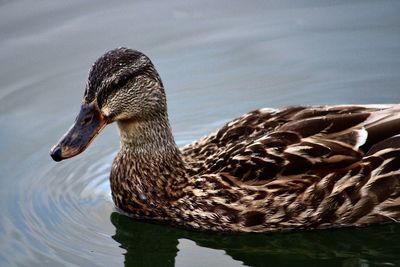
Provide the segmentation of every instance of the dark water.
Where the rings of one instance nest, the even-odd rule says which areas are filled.
[[[124,266],[230,266],[400,266],[400,225],[381,226],[357,229],[305,232],[265,235],[224,235],[193,232],[132,220],[116,213],[110,195],[108,176],[111,162],[118,148],[118,137],[115,125],[108,127],[85,153],[71,160],[55,164],[48,155],[49,149],[68,128],[78,111],[88,70],[95,59],[105,51],[120,46],[128,46],[142,51],[150,56],[160,72],[167,90],[170,118],[178,144],[183,145],[209,132],[228,120],[254,108],[265,107],[280,107],[292,104],[387,103],[400,102],[400,1],[181,1],[120,1],[116,4],[109,1],[0,1],[0,213],[0,266]]]

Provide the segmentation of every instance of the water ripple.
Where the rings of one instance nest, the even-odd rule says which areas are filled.
[[[99,153],[86,155],[84,160],[80,159],[68,161],[59,164],[55,164],[43,171],[42,175],[29,180],[24,186],[23,193],[15,195],[14,218],[10,226],[23,232],[24,241],[17,237],[15,241],[17,246],[24,244],[25,248],[29,245],[30,258],[36,258],[39,262],[43,261],[43,257],[48,261],[65,264],[75,263],[76,265],[89,264],[93,267],[93,260],[96,255],[122,254],[114,241],[110,238],[115,230],[108,219],[114,207],[111,199],[108,179],[112,160],[116,153],[109,151]]]

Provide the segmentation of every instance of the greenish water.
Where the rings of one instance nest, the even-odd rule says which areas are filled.
[[[96,58],[107,50],[120,46],[135,48],[149,55],[159,71],[167,91],[170,117],[177,143],[184,145],[213,130],[232,118],[259,107],[281,107],[293,104],[400,103],[400,1],[183,1],[92,1],[0,1],[0,213],[0,266],[125,266],[326,266],[400,266],[400,225],[373,226],[368,228],[253,235],[228,235],[195,232],[133,220],[117,213],[111,200],[108,177],[112,160],[119,146],[116,125],[109,126],[81,156],[55,164],[48,155],[50,148],[72,123],[78,111],[89,68]]]
[[[111,220],[117,229],[113,239],[120,243],[122,248],[126,249],[125,262],[128,266],[142,265],[147,266],[174,266],[175,257],[180,265],[212,266],[216,265],[229,266],[233,265],[260,266],[380,266],[384,265],[394,266],[400,263],[398,256],[400,247],[398,239],[400,234],[400,228],[396,226],[376,226],[363,229],[349,229],[272,234],[249,234],[229,235],[210,233],[201,233],[135,221],[114,212],[111,216]],[[234,260],[223,260],[219,262],[212,258],[215,254],[220,255],[224,254]],[[210,249],[197,250],[190,247],[197,246]],[[384,238],[385,245],[381,244]]]

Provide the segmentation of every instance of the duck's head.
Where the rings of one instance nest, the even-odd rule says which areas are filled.
[[[51,157],[56,161],[60,161],[74,156],[85,150],[91,142],[106,125],[116,121],[120,122],[129,121],[146,121],[166,114],[166,101],[163,86],[160,78],[149,58],[140,52],[131,49],[123,48],[117,48],[106,53],[95,62],[90,71],[80,111],[74,123],[70,129],[50,151]]]

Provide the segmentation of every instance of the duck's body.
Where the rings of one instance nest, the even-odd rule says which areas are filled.
[[[292,107],[280,110],[264,109],[256,110],[230,122],[216,132],[180,149],[175,144],[167,116],[165,96],[161,81],[151,62],[141,53],[128,49],[117,49],[107,53],[96,62],[91,71],[82,109],[75,125],[52,151],[52,156],[57,160],[73,156],[81,152],[107,123],[117,120],[121,134],[121,148],[113,163],[110,178],[113,199],[117,207],[134,217],[152,219],[203,230],[243,232],[257,232],[367,225],[375,223],[398,222],[400,218],[400,135],[400,105],[298,107]]]
[[[120,152],[115,159],[110,177],[114,202],[119,208],[133,216],[154,219],[194,228],[221,231],[261,232],[304,228],[305,229],[360,225],[398,221],[400,214],[400,137],[394,137],[367,155],[358,148],[366,143],[368,134],[366,130],[382,122],[389,114],[400,111],[400,106],[370,106],[294,107],[281,110],[262,109],[247,114],[229,123],[214,133],[179,150],[174,143],[168,143],[166,147],[153,147],[149,149],[131,144],[123,144]]]

